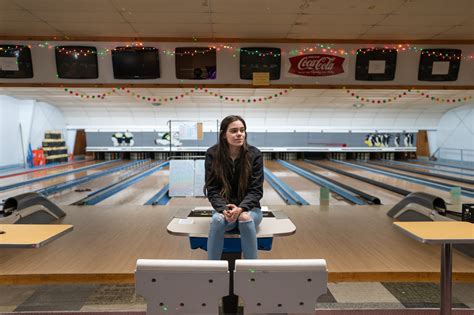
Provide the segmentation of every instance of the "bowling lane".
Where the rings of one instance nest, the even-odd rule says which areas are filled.
[[[24,193],[30,192],[45,188],[49,186],[56,185],[67,181],[81,178],[85,176],[94,174],[105,170],[111,168],[118,166],[129,161],[124,162],[122,161],[116,161],[118,162],[101,166],[97,168],[63,176],[56,177],[48,180],[37,182],[32,184],[0,192],[0,200],[3,200],[9,197]]]
[[[4,178],[0,178],[0,186],[4,186],[17,183],[22,182],[33,179],[35,179],[68,171],[104,162],[105,161],[98,161],[92,160],[86,162],[66,165],[59,167],[49,169],[39,170],[40,171]]]
[[[394,169],[380,165],[371,164],[367,163],[361,163],[361,165],[377,168],[381,170],[393,172],[397,174],[405,175],[420,179],[425,179],[439,182],[443,183],[447,185],[457,186],[461,186],[465,187],[474,188],[474,185],[472,184],[463,183],[445,179],[433,177],[428,175],[425,175],[417,174],[405,171],[399,170]]]
[[[90,194],[106,186],[116,183],[120,181],[122,176],[128,172],[133,168],[127,168],[127,169],[104,176],[82,184],[73,188],[48,197],[53,201],[60,205],[69,205],[82,199],[86,197]],[[131,161],[123,161],[122,164],[128,163]]]
[[[417,192],[419,191],[428,193],[442,198],[449,203],[451,199],[449,192],[430,187],[415,183],[404,180],[399,179],[384,175],[374,173],[367,171],[344,165],[338,163],[325,160],[321,160],[320,163],[330,166],[335,167],[348,172],[362,176],[394,186],[413,192]],[[467,202],[474,200],[464,196],[461,196],[461,202]]]
[[[98,205],[102,206],[113,205],[121,205],[125,204],[130,205],[143,205],[166,184],[168,183],[169,179],[169,168],[164,168],[153,173],[130,186],[125,189],[102,201]]]
[[[293,172],[279,164],[275,161],[265,161],[265,166],[276,176],[299,194],[305,200],[312,205],[316,205],[320,204],[320,186],[317,185],[303,177]],[[329,205],[347,205],[348,203],[343,200],[339,200],[335,199],[331,192],[331,197],[329,201]]]
[[[467,175],[474,176],[474,170],[470,170],[460,167],[458,167],[454,165],[451,167],[429,163],[428,163],[421,161],[416,161],[412,160],[410,161],[402,161],[409,163],[424,166],[432,167],[436,169],[449,171],[453,171],[465,173]]]
[[[474,178],[474,171],[466,170],[467,169],[454,168],[423,163],[411,161],[412,162],[403,161],[399,161],[408,164],[400,165],[401,166],[412,167],[413,169],[427,172],[432,171],[432,172],[442,174],[454,176],[459,176],[463,178],[472,179],[473,176]],[[463,173],[465,175],[454,174],[448,173],[451,172]],[[423,166],[421,167],[416,167],[418,166]],[[424,168],[427,167],[429,168]]]
[[[21,167],[11,168],[0,170],[0,178],[13,176],[13,177],[44,171],[42,170],[64,169],[73,165],[82,164],[93,161],[89,159],[87,160],[79,160],[68,162],[64,162],[60,164],[52,164],[40,166],[30,167]],[[25,172],[27,174],[21,174]]]
[[[190,208],[188,209],[192,209],[195,207],[212,207],[210,203],[206,197],[172,197],[168,204],[170,206],[186,206]]]
[[[336,173],[316,166],[312,164],[301,161],[296,161],[295,164],[301,167],[311,170],[316,173],[347,185],[379,198],[382,204],[392,205],[397,203],[404,197],[400,195],[381,188],[358,180],[353,178]]]
[[[278,206],[287,205],[284,201],[273,188],[267,181],[264,181],[263,190],[263,196],[260,202],[261,206],[267,206],[271,209],[273,209],[273,206]]]

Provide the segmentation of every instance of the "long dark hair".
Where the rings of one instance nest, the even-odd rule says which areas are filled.
[[[226,136],[227,129],[230,124],[236,121],[240,121],[243,123],[245,130],[245,139],[240,151],[240,171],[238,193],[239,200],[242,200],[245,196],[247,190],[250,177],[250,164],[248,152],[246,124],[242,117],[235,115],[230,115],[223,119],[220,126],[219,137],[219,141],[217,149],[217,157],[213,160],[212,165],[211,175],[205,185],[205,192],[210,183],[217,181],[221,187],[220,195],[228,202],[230,202],[230,197],[231,187],[228,175],[233,173],[229,162],[230,156],[230,151]]]

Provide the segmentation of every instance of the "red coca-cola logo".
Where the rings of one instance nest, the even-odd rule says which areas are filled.
[[[306,76],[326,76],[339,74],[344,72],[342,65],[345,59],[345,58],[337,56],[332,55],[320,54],[312,54],[308,55],[302,55],[289,58],[291,66],[289,70],[289,73]]]

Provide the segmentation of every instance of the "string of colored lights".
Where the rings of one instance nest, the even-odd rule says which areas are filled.
[[[268,101],[286,94],[293,89],[291,88],[282,90],[271,95],[252,98],[241,98],[223,95],[219,93],[210,91],[208,88],[196,87],[186,92],[171,96],[162,97],[148,96],[135,92],[132,89],[123,87],[117,87],[105,93],[91,95],[80,91],[75,91],[65,87],[63,90],[73,96],[89,99],[105,99],[106,96],[110,96],[113,93],[118,93],[122,91],[137,99],[137,100],[152,103],[163,103],[180,100],[186,96],[190,96],[196,91],[201,92],[220,99],[220,100],[239,103],[254,103]]]
[[[402,92],[397,95],[382,99],[375,99],[366,97],[359,95],[354,92],[350,90],[346,90],[347,93],[354,97],[359,101],[367,103],[371,103],[375,104],[375,103],[379,104],[384,103],[389,103],[398,99],[402,98],[402,97],[407,95],[407,91]]]
[[[171,56],[180,55],[178,56],[189,55],[206,54],[214,51],[218,52],[224,50],[231,52],[234,59],[240,53],[265,57],[269,56],[277,58],[286,54],[293,56],[316,52],[329,53],[347,56],[350,55],[356,55],[362,53],[366,53],[375,50],[395,50],[399,53],[408,52],[413,52],[425,54],[429,56],[435,56],[447,60],[474,60],[474,54],[466,55],[458,54],[456,51],[443,53],[436,50],[436,48],[426,48],[408,44],[399,44],[371,45],[371,47],[362,47],[358,49],[353,49],[349,50],[342,48],[337,48],[335,43],[317,43],[307,47],[291,49],[287,52],[282,51],[279,55],[272,52],[265,52],[249,49],[244,49],[227,44],[216,44],[208,46],[196,47],[184,47],[188,49],[181,51],[164,49],[159,49],[160,53],[166,56]],[[97,55],[102,56],[110,54],[116,48],[105,48],[97,50]],[[38,47],[52,49],[56,46],[47,42],[37,44]],[[123,45],[127,47],[144,47],[142,42],[137,42]],[[32,45],[27,46],[31,48]]]
[[[105,99],[106,96],[111,95],[111,92],[102,93],[96,94],[89,94],[79,91],[75,91],[68,88],[64,88],[64,91],[69,93],[72,96],[76,96],[81,98],[92,99]]]
[[[213,92],[205,88],[199,87],[201,88],[195,88],[211,96],[217,97],[222,100],[227,101],[241,103],[252,103],[262,102],[285,95],[286,94],[290,91],[293,89],[291,88],[282,90],[275,94],[263,97],[253,98],[247,99],[249,98],[238,98],[222,95],[223,94]]]
[[[179,95],[163,97],[152,97],[143,95],[139,93],[133,92],[131,89],[123,87],[112,88],[112,93],[116,93],[119,91],[123,91],[130,95],[130,96],[134,97],[138,100],[148,102],[155,103],[159,103],[173,101],[178,100],[184,98],[184,96],[188,96],[193,93],[194,93],[194,90],[192,89],[184,93],[179,94]]]
[[[423,92],[419,90],[414,90],[412,91],[424,97],[433,101],[445,103],[454,103],[459,102],[459,103],[468,101],[468,100],[472,99],[472,96],[459,97],[455,98],[446,98],[436,97],[426,92]]]
[[[426,92],[423,92],[419,90],[415,90],[409,89],[405,91],[398,93],[397,95],[384,98],[370,98],[362,96],[348,89],[345,91],[352,96],[358,101],[368,103],[376,104],[380,104],[389,103],[401,98],[411,93],[411,94],[416,93],[432,101],[438,102],[445,103],[467,102],[468,100],[472,99],[472,96],[459,97],[451,98],[442,98],[433,96]]]
[[[252,98],[242,98],[224,95],[218,92],[214,92],[207,88],[200,87],[196,87],[185,92],[175,95],[163,97],[147,96],[133,91],[132,89],[124,87],[117,87],[105,93],[93,94],[89,94],[82,92],[72,90],[68,88],[64,88],[64,91],[73,96],[89,99],[105,99],[105,97],[121,91],[125,92],[139,101],[143,101],[151,103],[158,103],[158,104],[180,100],[187,96],[193,95],[196,92],[201,92],[224,101],[240,103],[259,103],[271,100],[288,94],[293,88],[284,89],[271,95]],[[466,102],[472,99],[473,97],[469,96],[450,98],[435,97],[426,92],[409,89],[387,98],[371,98],[360,95],[346,88],[346,92],[352,96],[358,101],[367,103],[378,104],[384,104],[393,102],[411,93],[416,93],[423,97],[435,102],[450,103],[459,103]]]

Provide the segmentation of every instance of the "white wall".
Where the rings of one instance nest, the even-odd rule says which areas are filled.
[[[234,114],[240,115],[246,120],[249,131],[315,131],[326,130],[379,131],[426,130],[435,130],[444,111],[429,109],[404,109],[336,108],[321,108],[315,109],[308,107],[297,108],[292,106],[272,108],[272,105],[259,105],[259,108],[253,108],[249,105],[233,105],[227,109],[220,109],[221,104],[213,108],[208,105],[196,104],[192,107],[177,106],[171,109],[165,106],[134,109],[132,115],[127,111],[119,109],[97,109],[85,111],[77,109],[62,108],[69,129],[80,129],[78,128],[107,130],[111,131],[128,129],[132,131],[167,130],[167,121],[172,120],[213,121],[220,120],[227,115]]]
[[[46,103],[40,102],[35,102],[35,104],[31,126],[30,141],[33,149],[41,147],[44,136],[45,131],[50,130],[60,130],[64,140],[66,137],[66,126],[64,117],[60,110],[56,107]]]
[[[474,104],[470,104],[453,109],[448,112],[440,119],[437,130],[437,148],[441,148],[440,155],[439,157],[443,159],[460,160],[474,162]]]
[[[28,152],[28,144],[31,143],[33,149],[41,148],[45,130],[62,130],[64,137],[66,129],[65,120],[61,112],[55,107],[45,103],[37,102],[30,100],[20,100],[7,96],[0,95],[0,140],[0,167],[8,165],[23,164]],[[20,134],[20,124],[22,129],[23,139],[23,149],[21,145],[22,141]]]
[[[0,139],[2,139],[0,142],[0,166],[14,165],[23,163],[23,158],[19,125],[20,123],[20,104],[26,101],[20,101],[7,96],[0,96]]]

